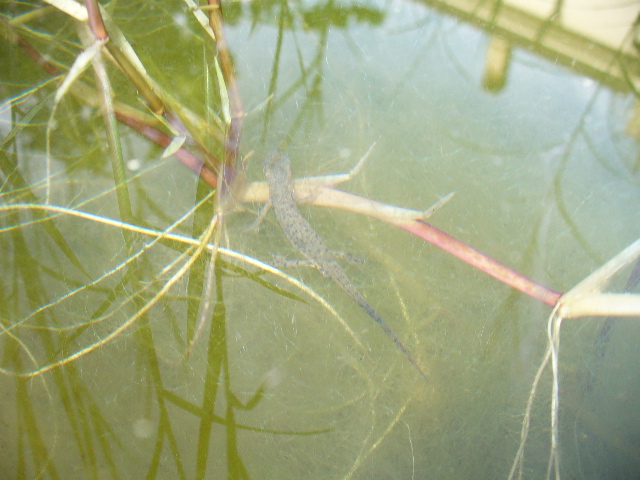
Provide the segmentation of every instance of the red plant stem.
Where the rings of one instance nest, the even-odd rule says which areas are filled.
[[[49,62],[29,43],[22,38],[17,36],[17,42],[26,54],[32,58],[39,66],[49,74],[54,77],[58,76],[62,73],[58,69]]]
[[[534,281],[475,249],[448,234],[421,220],[394,223],[401,228],[431,243],[504,283],[550,306],[554,307],[562,294],[546,287]]]
[[[112,42],[105,42],[110,38],[97,0],[84,0],[88,15],[88,23],[93,34],[96,39],[106,43],[106,47],[116,62],[138,89],[139,93],[145,98],[149,106],[156,114],[161,115],[165,114],[165,107],[163,103],[156,93],[151,89],[143,77],[120,48]]]
[[[210,186],[215,189],[218,183],[216,174],[189,150],[185,148],[181,148],[174,154],[180,162],[191,170]],[[171,143],[172,138],[156,128],[138,121],[137,120],[116,112],[116,118],[122,123],[130,127],[138,132],[161,147],[165,148]]]
[[[85,7],[87,8],[88,18],[88,22],[91,30],[95,38],[101,41],[108,39],[108,34],[102,16],[100,12],[99,7],[97,0],[85,0]]]

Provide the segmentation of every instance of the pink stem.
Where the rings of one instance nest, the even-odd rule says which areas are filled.
[[[550,306],[555,306],[562,294],[546,287],[524,276],[503,264],[484,254],[431,225],[421,220],[417,220],[409,222],[399,222],[395,225],[431,243],[504,283]]]
[[[196,174],[212,188],[217,188],[217,175],[189,150],[185,148],[181,148],[174,154],[176,158]],[[143,123],[131,117],[116,112],[116,118],[122,123],[127,125],[158,145],[163,148],[168,147],[172,140],[172,138],[154,127]]]

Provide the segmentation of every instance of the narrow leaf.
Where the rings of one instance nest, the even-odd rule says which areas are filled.
[[[169,145],[164,151],[161,157],[163,159],[167,158],[174,154],[182,147],[186,140],[186,136],[176,136]]]
[[[84,71],[103,46],[104,42],[96,41],[89,46],[89,47],[79,54],[61,85],[58,89],[55,96],[55,104],[59,103],[60,99],[65,95],[73,83]]]

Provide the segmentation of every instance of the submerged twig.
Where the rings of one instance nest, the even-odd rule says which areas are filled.
[[[308,199],[308,204],[342,209],[372,217],[403,229],[429,242],[512,287],[551,306],[556,304],[561,294],[532,280],[424,221],[425,212],[393,206],[330,187],[317,185],[320,177],[314,177],[312,182],[308,179],[299,179],[294,181],[296,197]],[[241,200],[248,202],[268,202],[268,188],[265,182],[252,182],[242,193]],[[329,176],[333,180],[336,176]]]
[[[590,275],[575,287],[561,297],[549,318],[547,330],[548,339],[547,348],[537,372],[530,392],[522,427],[520,444],[509,475],[509,480],[513,478],[518,468],[521,477],[525,446],[530,424],[531,409],[541,375],[551,361],[553,378],[552,383],[550,420],[551,428],[551,442],[547,476],[553,474],[556,480],[560,480],[559,429],[559,362],[561,326],[564,319],[574,319],[587,316],[640,316],[640,294],[610,294],[601,292],[619,271],[628,266],[640,257],[640,238]]]

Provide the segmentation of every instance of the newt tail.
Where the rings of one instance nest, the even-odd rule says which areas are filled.
[[[426,374],[393,331],[367,300],[353,285],[329,248],[304,217],[299,212],[294,196],[294,189],[291,177],[290,158],[277,148],[268,154],[264,163],[264,172],[269,189],[270,201],[275,211],[276,216],[288,239],[296,249],[300,251],[309,261],[325,275],[337,283],[369,316],[375,320],[423,377],[427,378]]]

